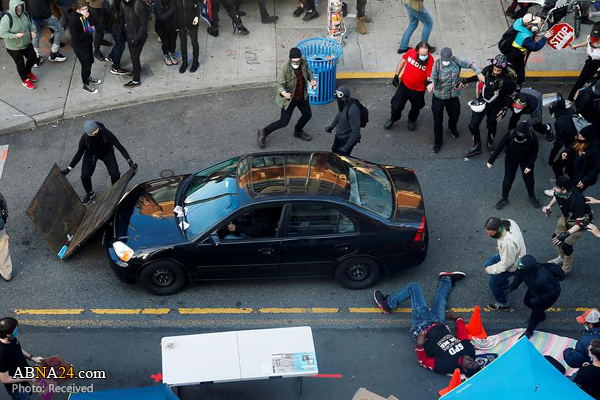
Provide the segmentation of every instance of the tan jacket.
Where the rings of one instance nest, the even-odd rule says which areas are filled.
[[[405,4],[416,11],[420,12],[423,10],[423,6],[424,0],[405,0]]]
[[[499,274],[507,271],[510,272],[515,272],[518,266],[518,259],[526,254],[526,248],[522,234],[520,229],[516,222],[512,220],[508,220],[510,223],[510,231],[505,230],[500,238],[497,239],[498,249],[501,261],[486,268],[485,269],[488,274]]]

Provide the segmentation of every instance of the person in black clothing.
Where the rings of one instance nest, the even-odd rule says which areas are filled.
[[[0,383],[3,383],[10,397],[15,400],[26,400],[31,398],[29,385],[33,380],[18,378],[13,378],[17,370],[22,368],[29,367],[28,360],[39,363],[43,360],[44,357],[34,356],[23,349],[17,338],[19,331],[18,321],[10,317],[0,318]],[[14,390],[17,384],[16,390]]]
[[[360,110],[357,104],[352,101],[350,90],[347,86],[342,86],[335,92],[337,99],[339,111],[330,126],[326,128],[326,132],[331,133],[335,127],[336,131],[334,141],[332,147],[332,152],[346,155],[350,155],[354,147],[361,140],[361,119]]]
[[[556,100],[549,105],[549,110],[552,117],[555,118],[554,128],[555,134],[555,138],[553,146],[550,152],[548,164],[552,167],[556,161],[556,157],[562,148],[567,149],[572,145],[578,132],[573,120],[575,113],[572,108],[567,108],[564,98],[559,93]]]
[[[79,142],[78,150],[69,165],[61,171],[65,176],[71,171],[83,157],[81,180],[86,193],[83,203],[87,205],[95,196],[92,186],[91,178],[95,169],[97,161],[100,160],[105,164],[111,178],[111,184],[115,184],[120,179],[120,174],[117,161],[114,152],[114,147],[116,147],[125,159],[131,168],[137,168],[137,164],[133,162],[128,152],[111,131],[106,128],[102,123],[89,120],[84,123],[84,129],[85,133],[81,138]]]
[[[600,79],[587,85],[576,93],[575,98],[575,109],[576,114],[579,114],[595,127],[596,131],[600,133]],[[596,136],[600,139],[600,136],[597,132]]]
[[[473,111],[469,125],[469,129],[473,137],[473,147],[464,154],[465,157],[470,157],[482,153],[480,125],[485,117],[488,134],[487,139],[487,147],[489,152],[492,153],[494,149],[494,140],[497,128],[497,123],[503,119],[512,103],[513,95],[515,91],[516,74],[508,65],[505,55],[499,54],[492,60],[492,64],[485,67],[482,71],[485,81],[479,100],[485,102],[485,109],[481,112],[477,112]],[[480,78],[476,75],[464,80],[465,83],[474,82]]]
[[[555,264],[540,264],[532,255],[525,255],[520,259],[512,282],[507,290],[509,293],[515,290],[524,282],[528,288],[524,298],[524,304],[532,310],[529,318],[528,325],[523,335],[530,339],[534,332],[539,323],[546,319],[545,311],[553,305],[559,297],[561,292],[561,288],[558,281],[564,279],[565,275],[562,269]]]
[[[175,57],[177,34],[177,29],[175,21],[175,10],[176,12],[175,0],[153,0],[152,5],[154,10],[156,22],[159,28],[160,36],[162,44],[162,50],[165,62],[169,66],[178,64]]]
[[[127,40],[124,31],[120,30],[121,12],[121,0],[113,0],[109,10],[107,10],[108,18],[110,27],[111,27],[114,44],[107,58],[111,65],[110,73],[114,75],[128,75],[130,71],[121,67],[121,61],[126,45]]]
[[[150,15],[148,0],[122,0],[121,5],[121,25],[119,31],[124,31],[127,41],[131,60],[133,68],[133,79],[123,85],[126,87],[138,87],[141,83],[141,65],[140,56],[148,36],[147,31],[148,22]]]
[[[240,35],[244,36],[249,34],[248,29],[244,26],[240,16],[235,5],[229,0],[212,0],[212,16],[211,25],[206,31],[212,36],[217,37],[219,33],[219,11],[221,4],[225,8],[228,14],[231,19],[233,27],[233,34],[237,33]]]
[[[512,106],[512,110],[513,112],[509,121],[508,129],[510,130],[515,128],[522,115],[530,115],[531,126],[536,132],[545,136],[547,141],[551,142],[555,139],[550,125],[542,122],[543,101],[541,93],[531,88],[522,88],[519,93],[515,96]]]
[[[100,79],[91,78],[91,69],[94,62],[93,51],[92,45],[94,28],[90,25],[88,7],[86,3],[81,0],[77,0],[73,5],[73,9],[68,11],[69,30],[71,33],[71,43],[75,54],[81,65],[81,75],[84,91],[90,93],[98,93],[98,89],[91,85],[98,85],[102,83]]]
[[[591,361],[591,363],[587,362],[581,367],[574,378],[574,382],[584,391],[593,398],[597,400],[600,400],[600,340],[596,339],[590,343],[589,350]]]
[[[525,121],[519,124],[516,128],[511,130],[503,136],[494,152],[490,156],[487,163],[487,168],[492,168],[494,162],[498,156],[506,149],[505,163],[505,173],[502,188],[502,197],[496,205],[496,209],[501,210],[507,204],[510,191],[516,175],[517,169],[520,168],[522,173],[523,179],[529,195],[529,199],[535,208],[539,208],[541,205],[535,193],[534,168],[538,153],[539,145],[537,137],[531,133],[529,123]]]
[[[261,18],[262,23],[265,24],[272,23],[278,20],[278,16],[270,15],[267,8],[267,0],[257,0],[260,12]],[[240,7],[241,0],[235,0],[234,5],[238,14],[242,17],[246,15],[246,13],[239,10],[239,5]]]
[[[600,22],[594,23],[594,25],[590,34],[583,43],[575,44],[569,44],[570,48],[574,50],[580,47],[586,47],[588,56],[577,80],[570,92],[567,100],[573,101],[577,92],[582,88],[589,79],[600,75]]]
[[[201,0],[175,0],[176,10],[176,26],[179,32],[180,45],[182,58],[182,63],[178,72],[183,73],[187,70],[188,64],[187,36],[190,36],[192,47],[192,61],[190,71],[192,73],[196,72],[199,67],[199,54],[198,31],[198,26],[201,9]]]

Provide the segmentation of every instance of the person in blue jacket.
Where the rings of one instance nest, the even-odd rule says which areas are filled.
[[[566,348],[564,351],[563,356],[566,363],[573,368],[580,368],[585,363],[590,361],[590,357],[588,348],[592,340],[596,339],[600,339],[600,310],[593,308],[588,310],[582,315],[577,318],[577,322],[584,325],[586,330],[586,334],[580,338],[576,344],[575,348]]]

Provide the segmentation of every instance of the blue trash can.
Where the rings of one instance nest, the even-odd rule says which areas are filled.
[[[341,44],[334,40],[327,38],[310,38],[300,42],[296,45],[301,51],[303,56],[307,61],[310,68],[317,82],[316,90],[312,91],[309,84],[309,100],[311,104],[319,105],[328,103],[334,100],[334,94],[336,87],[336,79],[337,61],[343,52],[343,48]]]

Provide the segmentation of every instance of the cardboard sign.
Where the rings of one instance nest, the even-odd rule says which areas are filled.
[[[551,30],[554,35],[547,41],[550,47],[556,50],[560,50],[566,48],[574,39],[575,34],[573,28],[569,24],[565,23],[559,23],[561,24],[554,25]]]
[[[45,367],[53,370],[56,374],[62,376],[57,378],[43,377],[36,379],[34,385],[43,388],[39,396],[44,400],[48,400],[54,396],[56,392],[50,391],[50,385],[58,386],[67,382],[72,379],[65,373],[71,369],[72,365],[66,362],[58,355],[51,356],[53,357],[44,358],[40,364],[41,367]]]

